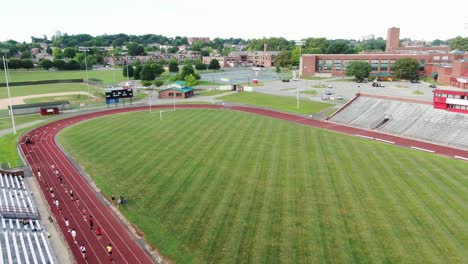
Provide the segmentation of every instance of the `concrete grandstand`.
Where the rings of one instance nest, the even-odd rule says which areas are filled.
[[[464,149],[468,149],[468,115],[439,110],[433,108],[432,104],[423,101],[419,102],[412,100],[374,96],[374,95],[359,94],[354,100],[330,117],[329,121],[340,123],[356,127],[422,140]]]

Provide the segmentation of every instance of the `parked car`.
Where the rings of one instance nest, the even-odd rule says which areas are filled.
[[[343,96],[339,95],[337,96],[337,100],[343,100],[344,99]]]
[[[430,84],[429,87],[434,88],[436,88],[436,85],[432,84]]]
[[[332,92],[330,91],[326,91],[325,94],[328,95],[332,95]]]
[[[330,84],[329,86],[328,84],[328,88],[332,88],[334,87]]]
[[[288,79],[282,79],[282,82],[290,82],[290,80]]]
[[[419,80],[417,79],[413,79],[409,82],[414,83],[419,83]]]
[[[324,101],[329,99],[329,97],[327,96],[322,96],[321,99],[324,100]]]

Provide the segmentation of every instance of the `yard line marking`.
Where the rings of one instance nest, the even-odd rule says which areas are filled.
[[[453,156],[456,158],[468,161],[468,158],[460,156]]]
[[[368,139],[373,140],[374,138],[373,137],[365,136],[366,135],[353,134],[356,136]]]
[[[391,144],[395,144],[395,142],[382,139],[378,138],[375,138],[375,140],[387,143]]]
[[[411,146],[410,148],[423,151],[427,152],[434,153],[435,151],[427,149],[417,147]]]

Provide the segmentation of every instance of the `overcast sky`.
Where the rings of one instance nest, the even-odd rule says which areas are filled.
[[[190,36],[252,39],[266,37],[283,37],[290,40],[312,37],[324,37],[328,39],[358,39],[371,34],[386,39],[387,29],[391,27],[400,27],[400,38],[410,38],[414,40],[429,40],[440,39],[444,40],[460,36],[468,37],[468,1],[458,0],[448,0],[431,3],[419,0],[395,0],[386,2],[382,1],[360,0],[355,1],[345,0],[324,1],[298,0],[279,1],[271,0],[237,0],[233,1],[211,0],[80,0],[73,1],[65,0],[15,0],[1,2],[0,42],[10,39],[29,42],[32,36],[41,37],[45,35],[50,39],[57,30],[70,35],[83,33],[94,35],[125,33],[134,35],[149,34],[158,34],[170,37],[179,36]]]

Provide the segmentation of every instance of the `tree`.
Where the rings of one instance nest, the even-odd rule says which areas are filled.
[[[192,74],[190,74],[184,78],[184,82],[185,81],[187,86],[191,86],[192,87],[198,85],[198,81],[196,77]]]
[[[74,58],[76,54],[76,50],[72,48],[65,48],[62,53],[64,58]]]
[[[44,58],[39,61],[39,66],[44,69],[47,70],[53,67],[53,62],[51,60],[47,59]]]
[[[177,61],[173,58],[172,57],[169,61],[168,68],[169,66],[169,72],[179,72],[179,65]]]
[[[126,43],[126,44],[128,55],[132,56],[136,56],[143,55],[145,52],[145,50],[143,46],[138,43],[130,42]]]
[[[53,50],[51,49],[49,45],[47,45],[46,52],[47,54],[52,55],[53,54]]]
[[[134,74],[133,76],[135,80],[137,80],[141,78],[141,74],[140,74],[142,70],[143,66],[144,65],[137,65],[135,69]]]
[[[291,57],[292,65],[295,66],[299,66],[301,53],[301,49],[300,47],[296,47],[291,53]]]
[[[134,75],[134,70],[133,66],[129,65],[128,65],[124,67],[123,66],[122,73],[123,71],[123,76],[126,77],[133,77]],[[128,76],[127,74],[128,71]]]
[[[155,77],[157,77],[161,75],[164,71],[164,69],[162,65],[160,64],[152,64],[151,67],[155,75]]]
[[[164,83],[164,81],[160,80],[156,80],[152,83],[157,87],[159,87],[163,85]]]
[[[356,79],[361,80],[368,78],[372,68],[368,61],[353,61],[348,67],[348,68],[345,73],[346,76],[354,76]]]
[[[291,51],[281,51],[277,57],[276,57],[275,61],[275,65],[277,65],[285,68],[290,66],[291,64],[292,66]]]
[[[53,61],[53,64],[56,69],[60,70],[64,70],[65,68],[65,63],[64,61],[60,59],[57,59]]]
[[[198,61],[195,62],[195,69],[200,71],[205,70],[207,69],[207,65],[203,63],[204,62],[198,60]]]
[[[146,87],[147,88],[149,88],[152,84],[152,82],[147,80],[146,81],[142,81],[142,85]]]
[[[192,65],[184,65],[182,68],[181,75],[180,77],[183,81],[185,78],[185,77],[191,74],[195,75],[195,71]]]
[[[151,81],[155,79],[156,75],[153,69],[152,68],[152,64],[150,63],[146,63],[141,70],[140,75],[140,79],[144,81]]]
[[[14,58],[10,58],[8,61],[8,63],[7,68],[14,69],[18,69],[22,68],[22,61],[19,59]]]
[[[392,66],[392,70],[396,75],[400,77],[400,79],[413,79],[417,74],[417,72],[420,66],[418,60],[411,58],[403,58],[395,61],[395,62]]]
[[[457,37],[449,40],[448,43],[451,50],[453,50],[457,49],[463,51],[468,51],[468,37],[463,37],[459,36]]]
[[[63,58],[62,50],[59,48],[54,48],[53,52],[53,56],[55,60],[58,60]]]
[[[210,62],[209,66],[208,67],[209,69],[214,70],[218,70],[220,69],[220,65],[218,60],[216,59],[212,59]]]
[[[30,69],[34,68],[34,62],[33,64],[32,60],[28,59],[25,59],[21,61],[22,63],[22,68],[26,69]]]

